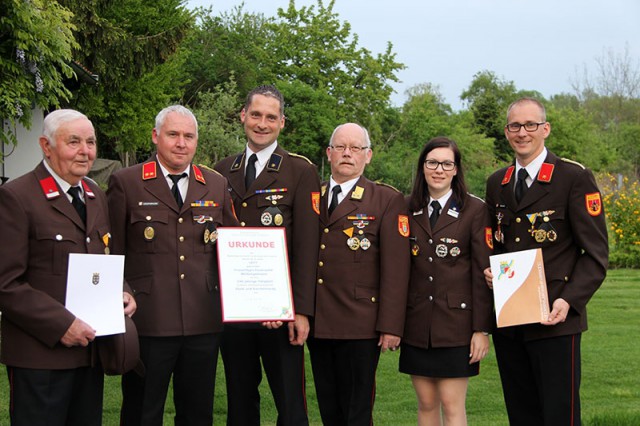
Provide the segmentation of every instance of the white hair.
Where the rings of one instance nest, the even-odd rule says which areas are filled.
[[[192,111],[185,107],[181,105],[171,105],[161,110],[157,115],[155,121],[155,130],[159,133],[163,125],[167,115],[172,112],[185,116],[192,118],[195,125],[196,131],[196,138],[198,135],[198,123],[196,118]]]
[[[43,134],[48,140],[51,146],[56,146],[55,136],[62,124],[79,119],[84,119],[88,120],[87,116],[73,109],[59,109],[50,113],[45,117],[43,125]]]

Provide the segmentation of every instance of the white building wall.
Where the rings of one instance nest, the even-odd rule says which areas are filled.
[[[32,112],[32,126],[29,130],[20,125],[15,129],[18,142],[16,146],[4,144],[2,147],[0,165],[0,176],[4,176],[10,179],[14,179],[34,169],[37,164],[42,160],[42,152],[38,143],[38,139],[42,132],[44,116],[44,112],[40,109],[34,109]],[[9,123],[5,120],[2,124],[5,131],[9,126]]]

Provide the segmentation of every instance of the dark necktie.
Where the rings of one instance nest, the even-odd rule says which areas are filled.
[[[257,160],[257,155],[254,153],[249,157],[246,168],[245,175],[245,189],[248,189],[255,180],[256,178],[256,169],[255,164]]]
[[[330,204],[328,210],[329,216],[333,212],[339,203],[338,200],[338,196],[341,191],[341,187],[340,185],[336,185],[332,190],[332,196]]]
[[[521,168],[518,172],[518,175],[515,190],[515,197],[518,204],[521,201],[528,189],[526,182],[526,178],[529,176],[525,168]]]
[[[432,212],[431,216],[430,217],[430,221],[431,229],[433,230],[440,215],[441,206],[439,202],[435,200],[431,202]]]
[[[183,177],[187,177],[186,173],[179,174],[181,175],[168,174],[169,178],[172,180],[173,184],[171,191],[178,206],[180,210],[181,209],[183,205],[183,200],[181,194],[179,190],[178,183]]]
[[[81,190],[79,187],[75,186],[76,187],[70,187],[68,191],[67,191],[70,196],[71,194],[72,199],[71,203],[77,212],[84,223],[86,223],[86,206],[82,200],[79,195]]]

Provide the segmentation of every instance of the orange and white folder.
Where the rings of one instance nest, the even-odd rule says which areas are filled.
[[[542,253],[541,249],[526,250],[490,256],[490,265],[493,276],[493,289],[497,327],[503,327],[533,323],[540,323],[546,320],[549,314],[549,304]]]

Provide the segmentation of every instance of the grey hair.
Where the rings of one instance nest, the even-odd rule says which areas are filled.
[[[171,105],[161,110],[157,115],[155,119],[155,128],[156,132],[159,132],[163,125],[167,115],[172,112],[188,117],[192,118],[195,125],[196,131],[196,138],[198,135],[198,123],[196,118],[192,111],[185,107],[181,105]]]
[[[371,148],[371,141],[367,129],[359,124],[355,123],[345,123],[336,127],[333,132],[330,138],[329,142],[329,146],[333,145],[333,140],[335,135],[339,129],[346,125],[352,124],[356,124],[363,131],[364,139],[367,148]]]
[[[51,146],[56,146],[55,136],[62,124],[79,119],[88,119],[87,116],[73,109],[59,109],[48,114],[45,118],[43,124],[43,134],[48,140]]]
[[[541,113],[543,123],[546,122],[546,109],[544,105],[538,100],[532,97],[523,97],[511,103],[508,108],[506,118],[508,123],[510,114],[513,108],[520,105],[528,103],[532,103],[538,107]]]

